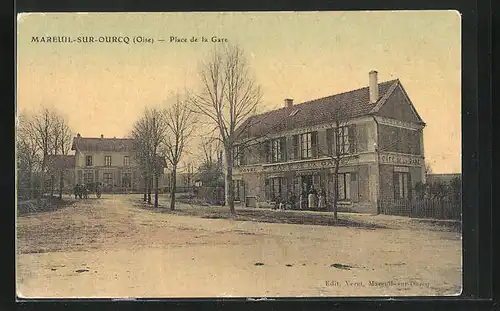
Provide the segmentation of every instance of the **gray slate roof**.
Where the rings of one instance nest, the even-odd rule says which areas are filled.
[[[304,127],[317,125],[331,122],[334,115],[341,113],[343,119],[350,119],[370,114],[385,97],[400,83],[399,79],[379,83],[379,101],[376,103],[370,103],[369,96],[369,87],[366,87],[297,104],[290,107],[285,107],[248,118],[238,129],[240,138],[249,137],[256,137]],[[292,114],[297,109],[296,113]]]
[[[118,152],[133,152],[133,144],[134,140],[127,138],[94,138],[74,137],[73,141],[72,150],[76,150],[77,148],[82,151],[95,151]]]

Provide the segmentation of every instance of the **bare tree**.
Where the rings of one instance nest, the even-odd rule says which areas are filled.
[[[345,105],[338,105],[330,114],[331,125],[327,130],[327,149],[325,150],[318,149],[319,154],[325,156],[329,157],[333,165],[334,172],[333,173],[334,184],[333,203],[332,207],[335,221],[338,219],[338,212],[339,192],[340,188],[339,181],[339,171],[342,164],[347,163],[350,159],[358,157],[356,153],[357,149],[356,143],[357,141],[356,137],[357,135],[355,126],[349,125],[348,121],[351,119],[351,113],[349,107]]]
[[[67,155],[70,149],[72,140],[71,131],[64,117],[57,113],[57,111],[46,108],[41,109],[32,115],[22,114],[19,118],[18,136],[17,139],[19,160],[27,170],[28,174],[30,193],[30,197],[32,197],[33,183],[33,176],[35,169],[39,170],[41,179],[40,189],[43,196],[45,187],[46,176],[49,172],[51,180],[51,197],[54,192],[55,173],[61,173],[59,197],[62,198],[62,193],[64,170],[65,166],[56,167],[56,162],[59,165],[65,161],[56,161],[55,156],[60,155]]]
[[[134,157],[141,169],[141,173],[143,180],[143,201],[146,202],[147,201],[148,187],[149,183],[148,178],[149,167],[148,154],[148,140],[147,126],[146,121],[144,116],[134,124],[131,135],[130,135],[133,139]]]
[[[57,140],[53,140],[58,143],[55,147],[55,154],[59,154],[64,157],[67,156],[71,148],[72,140],[72,134],[71,130],[69,126],[63,117],[57,116],[56,120],[55,125],[54,137],[57,137]],[[64,160],[63,159],[61,165],[59,168],[59,199],[62,199],[62,194],[64,186],[64,174],[66,169]]]
[[[180,162],[186,147],[187,143],[193,132],[195,120],[193,111],[188,105],[188,100],[182,100],[179,94],[177,94],[173,103],[170,107],[163,111],[163,115],[166,128],[166,134],[165,134],[161,152],[170,164],[171,173],[170,194],[171,196],[170,209],[174,211],[175,207],[176,180],[178,165]]]
[[[134,147],[136,158],[141,166],[143,172],[145,192],[144,193],[144,200],[151,204],[151,193],[154,185],[154,206],[158,208],[158,194],[159,196],[158,185],[159,175],[163,168],[163,164],[159,156],[160,147],[164,139],[166,128],[163,116],[160,110],[153,108],[144,110],[143,116],[134,124],[131,137],[134,139]]]
[[[26,191],[27,197],[31,199],[34,198],[34,176],[41,163],[39,148],[36,139],[31,117],[26,114],[21,114],[18,118],[17,135],[16,139],[17,147],[17,171],[18,191],[22,192]]]
[[[35,114],[32,119],[32,127],[35,141],[41,153],[41,159],[42,157],[41,166],[41,184],[40,186],[42,195],[43,195],[45,188],[46,173],[47,173],[49,157],[54,151],[54,143],[53,130],[55,126],[56,120],[56,116],[55,112],[47,108],[43,108],[40,112]]]
[[[221,142],[219,138],[213,132],[209,133],[204,133],[200,138],[200,143],[199,147],[201,155],[200,159],[200,163],[210,165],[215,164],[219,153],[221,149]]]
[[[226,173],[225,180],[225,201],[229,208],[231,213],[235,214],[234,203],[234,196],[232,176],[234,160],[233,149],[238,139],[238,133],[244,132],[241,127],[246,119],[255,112],[257,107],[261,100],[261,93],[260,88],[250,74],[249,67],[242,50],[237,46],[228,46],[222,51],[214,51],[209,59],[202,66],[200,73],[202,85],[202,91],[193,97],[193,103],[197,112],[207,117],[217,127],[225,154]]]

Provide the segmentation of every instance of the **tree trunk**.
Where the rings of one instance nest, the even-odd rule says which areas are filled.
[[[30,166],[29,173],[29,187],[28,191],[29,191],[28,195],[29,199],[33,199],[34,197],[34,193],[33,176],[33,171],[31,167]]]
[[[147,200],[147,177],[148,176],[144,175],[144,188],[143,201],[146,202]]]
[[[170,209],[173,210],[175,209],[175,203],[176,185],[176,166],[173,166],[171,174],[171,182],[170,197],[171,195],[170,202]]]
[[[154,196],[154,207],[157,208],[159,204],[158,203],[159,197],[158,199],[159,193],[159,174],[156,170],[155,172],[155,179]]]
[[[339,189],[338,180],[339,162],[338,160],[335,164],[334,181],[334,199],[333,204],[334,220],[337,221],[338,219],[337,213],[338,207]]]
[[[55,177],[52,173],[51,175],[51,190],[50,194],[51,193],[50,197],[52,198],[54,196],[55,184]]]
[[[228,206],[231,214],[235,214],[234,199],[234,188],[232,176],[233,167],[232,150],[228,149],[226,149],[226,164],[225,189],[225,205]]]
[[[153,187],[152,183],[153,179],[151,175],[148,175],[148,181],[147,179],[148,187],[148,195],[147,200],[148,204],[152,204],[152,196],[151,198],[152,190],[152,185]]]
[[[64,178],[63,173],[64,173],[62,169],[60,172],[59,189],[59,199],[62,199],[62,196],[64,184]]]
[[[45,170],[46,166],[46,159],[47,157],[45,153],[44,153],[43,157],[41,170],[40,174],[41,178],[40,187],[40,197],[44,197],[43,196],[45,193],[45,182],[46,174]]]

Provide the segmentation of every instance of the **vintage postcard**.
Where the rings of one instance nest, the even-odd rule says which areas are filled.
[[[447,296],[460,295],[462,288],[461,165],[461,15],[455,11],[327,11],[319,12],[22,13],[17,16],[16,186],[16,281],[18,298],[141,298],[264,297]]]

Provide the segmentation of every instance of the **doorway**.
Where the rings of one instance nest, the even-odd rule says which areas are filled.
[[[310,191],[309,190],[313,184],[313,176],[311,175],[303,175],[301,176],[302,190],[305,189],[306,191]]]

